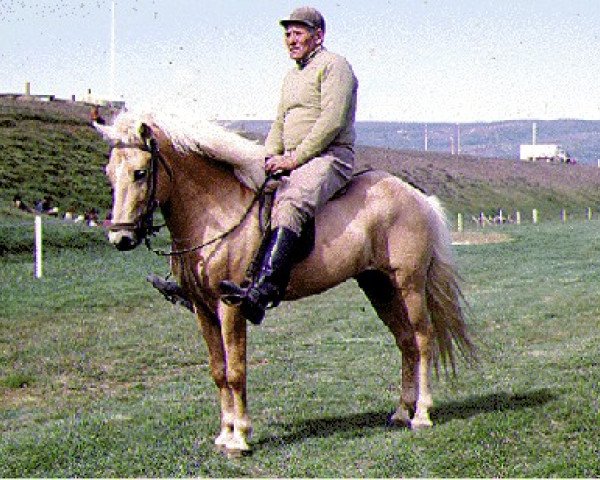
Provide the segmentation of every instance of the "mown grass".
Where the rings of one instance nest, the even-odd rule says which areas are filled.
[[[434,429],[417,432],[386,427],[386,419],[398,400],[399,357],[394,342],[352,281],[317,297],[283,305],[268,314],[263,326],[250,329],[249,364],[249,395],[255,430],[253,456],[231,461],[213,450],[212,441],[219,425],[215,390],[208,374],[206,350],[190,313],[164,302],[143,279],[148,272],[166,273],[166,262],[144,249],[122,254],[93,237],[85,247],[48,250],[42,279],[34,280],[31,254],[9,253],[0,256],[2,310],[0,314],[0,477],[127,477],[131,476],[300,477],[598,477],[598,459],[600,303],[598,297],[600,250],[597,221],[502,228],[513,240],[504,243],[455,247],[471,311],[471,324],[481,350],[481,364],[473,369],[461,364],[458,378],[435,380]]]

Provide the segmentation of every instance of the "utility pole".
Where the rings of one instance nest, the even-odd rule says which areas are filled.
[[[116,61],[115,63],[116,53],[115,51],[116,47],[116,0],[112,0],[111,19],[111,34],[110,57],[110,91],[109,93],[110,97],[110,101],[115,100],[115,83]]]

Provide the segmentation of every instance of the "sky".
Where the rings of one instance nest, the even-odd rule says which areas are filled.
[[[325,47],[348,58],[359,80],[358,120],[412,122],[485,122],[519,119],[600,119],[600,0],[314,0],[308,4],[319,9],[327,20]],[[82,99],[89,89],[95,97],[125,100],[128,106],[163,108],[191,108],[217,120],[250,119],[270,120],[274,117],[283,76],[293,65],[284,47],[282,29],[277,22],[305,1],[275,0],[115,0],[114,47],[112,14],[113,0],[0,0],[0,93],[22,93],[29,81],[32,94],[53,94],[58,97]]]

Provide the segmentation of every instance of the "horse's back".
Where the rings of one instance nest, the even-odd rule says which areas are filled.
[[[404,267],[403,263],[408,256],[416,267],[427,261],[430,253],[429,245],[433,226],[432,207],[423,193],[406,182],[386,172],[373,170],[355,177],[343,195],[327,203],[316,217],[316,235],[314,251],[295,268],[290,287],[290,296],[294,298],[323,291],[366,270],[392,271]]]
[[[416,187],[389,173],[378,170],[372,170],[356,176],[350,184],[345,194],[329,202],[317,216],[317,231],[321,231],[326,238],[348,230],[356,232],[359,228],[381,231],[386,231],[401,222],[405,228],[412,230],[423,227],[422,222],[428,223],[431,205],[424,193]],[[337,229],[328,233],[333,228]]]

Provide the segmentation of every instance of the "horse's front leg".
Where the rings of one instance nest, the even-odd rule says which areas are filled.
[[[225,350],[227,384],[230,390],[233,404],[233,433],[226,445],[228,453],[235,455],[249,453],[251,449],[248,442],[252,432],[252,424],[247,412],[247,364],[246,360],[247,350],[247,322],[239,313],[238,308],[225,305],[221,302],[219,310],[222,328],[223,342]]]
[[[220,428],[219,434],[215,440],[215,445],[219,448],[226,449],[228,443],[233,439],[234,423],[234,419],[233,398],[227,382],[226,371],[226,360],[220,325],[198,312],[197,320],[207,346],[209,354],[209,364],[212,377],[219,391],[219,396],[221,413]]]

